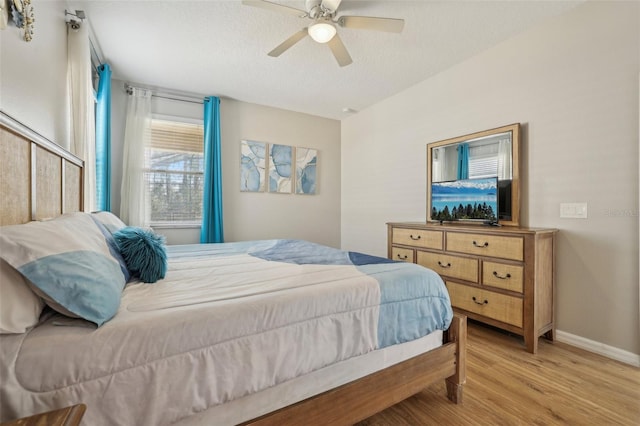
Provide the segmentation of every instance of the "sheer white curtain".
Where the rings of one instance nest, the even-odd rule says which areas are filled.
[[[501,139],[498,143],[498,179],[502,180],[505,179],[512,179],[512,147],[511,140],[505,139]]]
[[[131,87],[132,92],[128,98],[124,143],[120,217],[124,222],[131,226],[148,226],[150,221],[150,212],[149,201],[145,185],[144,173],[145,163],[145,148],[149,143],[151,120],[151,91]]]
[[[77,156],[84,160],[84,211],[94,211],[96,204],[96,168],[95,145],[95,98],[92,83],[90,49],[88,31],[86,25],[82,25],[77,31],[68,27],[67,41],[68,45],[67,87],[70,123],[70,139],[68,149]]]
[[[439,182],[444,181],[444,171],[446,164],[444,160],[445,154],[445,149],[442,147],[437,147],[432,149],[432,182]]]

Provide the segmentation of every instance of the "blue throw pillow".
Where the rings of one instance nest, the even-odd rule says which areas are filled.
[[[167,259],[166,250],[164,245],[165,237],[156,234],[152,231],[136,227],[125,227],[115,232],[113,236],[119,248],[121,254],[131,275],[138,278],[145,283],[153,283],[165,277],[167,269]]]

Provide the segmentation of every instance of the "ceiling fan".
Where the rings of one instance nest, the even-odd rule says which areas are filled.
[[[267,54],[276,58],[308,35],[315,41],[319,43],[327,43],[338,63],[342,67],[352,63],[352,59],[337,32],[336,25],[346,28],[375,30],[398,33],[402,32],[404,25],[404,19],[384,18],[360,16],[336,16],[338,8],[343,0],[306,0],[306,11],[281,4],[263,0],[242,0],[243,4],[310,19],[314,23],[294,34]]]

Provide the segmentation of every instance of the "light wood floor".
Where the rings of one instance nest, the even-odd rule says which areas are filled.
[[[357,426],[451,425],[640,425],[640,369],[564,344],[541,339],[537,355],[525,352],[522,338],[470,321],[468,334],[467,363],[467,381],[464,392],[464,404],[456,405],[447,400],[444,382],[435,384],[419,394],[362,422]]]

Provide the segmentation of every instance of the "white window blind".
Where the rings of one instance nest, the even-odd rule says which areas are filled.
[[[497,157],[476,157],[474,158],[469,158],[469,178],[485,178],[497,176],[498,161]]]
[[[498,164],[498,149],[497,144],[490,144],[486,143],[472,146],[469,151],[469,178],[484,178],[497,176]]]
[[[200,225],[202,217],[203,183],[204,166],[203,157],[203,125],[153,118],[151,125],[151,133],[150,144],[145,150],[145,177],[148,190],[151,209],[151,224],[156,226],[161,225],[171,226]]]
[[[512,170],[510,161],[511,157],[511,132],[504,132],[504,133],[476,139],[470,144],[469,155],[469,178],[485,178],[497,176],[500,179],[511,179]]]

